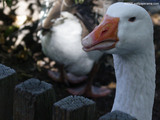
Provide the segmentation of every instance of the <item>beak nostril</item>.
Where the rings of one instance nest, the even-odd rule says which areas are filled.
[[[103,30],[101,33],[102,37],[105,33],[106,35],[106,32],[109,30],[105,29],[107,30]]]

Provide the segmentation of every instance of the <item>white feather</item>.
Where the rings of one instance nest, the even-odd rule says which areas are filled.
[[[81,39],[82,28],[80,22],[79,24],[79,20],[73,15],[67,12],[62,12],[61,14],[61,18],[57,19],[54,25],[51,29],[51,32],[50,32],[44,36],[42,34],[41,36],[42,48],[44,53],[52,59],[60,63],[60,64],[64,64],[64,65],[68,71],[76,75],[85,75],[90,72],[90,71],[92,68],[94,62],[99,59],[102,54],[100,52],[96,51],[87,53],[82,50]]]
[[[116,75],[117,85],[116,90],[116,94],[113,106],[112,111],[117,110],[127,113],[133,116],[139,120],[152,120],[152,112],[154,100],[155,88],[155,72],[156,74],[155,65],[155,56],[153,38],[153,25],[150,17],[146,10],[139,6],[133,4],[125,3],[116,3],[110,6],[107,11],[106,14],[113,18],[114,17],[119,18],[118,27],[118,31],[117,35],[119,39],[114,48],[109,49],[111,50],[106,50],[110,44],[107,40],[113,39],[109,37],[106,37],[106,42],[100,42],[95,46],[92,44],[98,39],[91,36],[96,33],[93,32],[86,37],[82,41],[82,43],[87,50],[87,46],[91,46],[90,50],[99,49],[103,52],[113,54],[115,71]],[[110,31],[108,29],[108,35]],[[105,21],[106,23],[109,21]]]
[[[153,26],[150,17],[147,12],[142,8],[138,6],[133,4],[123,3],[117,3],[110,6],[106,14],[111,16],[120,18],[118,29],[118,33],[119,41],[114,49],[107,51],[107,53],[113,53],[115,71],[117,80],[116,95],[113,106],[112,111],[119,110],[127,113],[135,117],[139,120],[152,120],[152,112],[154,100],[155,88],[155,72],[156,74],[155,65],[155,57],[153,39]],[[133,22],[129,22],[128,19],[132,17],[136,17],[136,20]]]

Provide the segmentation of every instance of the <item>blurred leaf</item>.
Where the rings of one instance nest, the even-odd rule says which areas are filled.
[[[9,26],[5,31],[4,37],[5,36],[6,37],[13,33],[14,32],[18,29],[16,26]]]
[[[5,43],[5,41],[4,34],[2,32],[0,35],[0,43],[1,45]]]
[[[24,48],[24,49],[18,52],[17,57],[17,58],[21,60],[26,61],[30,58],[31,55],[32,57],[32,54],[30,50],[26,48]]]
[[[6,0],[2,0],[3,4],[3,7]],[[1,1],[0,0],[0,2],[1,2]]]
[[[12,0],[6,0],[6,1],[7,4],[10,8],[12,4]]]
[[[12,0],[3,0],[3,7],[5,2],[6,2],[7,6],[11,7],[12,3]]]
[[[82,3],[86,0],[74,0],[75,2],[75,4],[84,4]]]
[[[15,20],[13,24],[14,25],[18,27],[22,26],[27,20],[28,19],[26,15],[17,15],[15,18]]]
[[[116,83],[115,82],[111,82],[107,87],[111,89],[115,89],[116,87]]]

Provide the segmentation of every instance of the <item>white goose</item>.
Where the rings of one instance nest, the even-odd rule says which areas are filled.
[[[87,36],[81,41],[85,51],[100,50],[109,54],[113,54],[115,71],[116,75],[117,83],[116,90],[116,94],[113,106],[112,111],[117,110],[127,113],[135,117],[139,120],[152,120],[152,110],[154,101],[155,87],[155,72],[156,74],[155,65],[155,56],[153,38],[153,27],[151,19],[149,15],[146,10],[139,6],[133,4],[125,3],[115,3],[109,7],[103,20],[101,24],[97,27]]]
[[[63,79],[71,79],[74,83],[79,82],[76,80],[84,80],[81,78],[87,78],[85,77],[80,77],[82,76],[86,76],[91,71],[93,67],[95,62],[97,62],[102,55],[103,54],[98,51],[88,52],[88,53],[82,50],[82,46],[81,42],[83,29],[78,18],[72,14],[68,12],[64,11],[65,12],[61,12],[61,14],[59,18],[55,19],[54,23],[46,34],[39,34],[41,40],[42,48],[44,54],[64,66],[65,70],[71,74],[69,74],[64,76]],[[91,83],[89,82],[88,86],[81,87],[77,89],[69,89],[69,92],[73,94],[78,94],[78,95],[87,93],[87,96],[95,97],[104,96],[111,92],[109,90],[105,88],[98,88],[94,86],[91,87]]]

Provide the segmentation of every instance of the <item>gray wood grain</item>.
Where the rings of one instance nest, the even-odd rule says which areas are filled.
[[[41,81],[37,79],[32,78],[24,82],[17,85],[15,89],[15,93],[13,110],[13,116],[14,120],[51,120],[52,118],[52,108],[53,104],[55,101],[55,95],[54,90],[52,85],[43,81]]]
[[[99,118],[99,120],[137,120],[137,119],[126,113],[119,111],[115,111],[111,112],[107,114],[106,114]]]
[[[85,98],[81,96],[69,96],[57,102],[53,105],[53,120],[95,120],[95,111],[96,109],[95,102],[87,98]]]
[[[18,83],[15,70],[10,68],[11,67],[8,67],[4,65],[0,64],[0,120],[11,120],[13,115],[13,93],[15,85]]]

